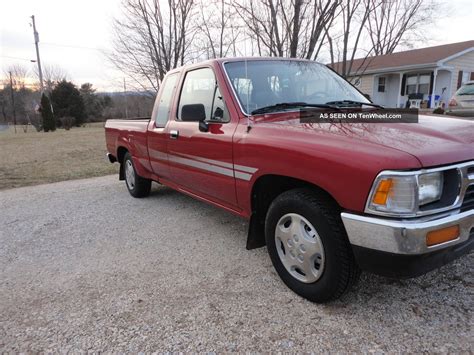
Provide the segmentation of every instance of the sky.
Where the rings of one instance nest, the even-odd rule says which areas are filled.
[[[32,74],[34,64],[29,61],[36,58],[33,34],[30,15],[35,15],[37,29],[40,39],[40,56],[43,65],[58,65],[66,71],[69,79],[78,84],[90,82],[101,91],[112,91],[121,90],[124,75],[115,69],[105,55],[111,48],[113,18],[120,15],[120,0],[0,0],[0,77],[9,65],[19,63],[30,69]],[[470,40],[474,39],[472,23],[474,22],[474,0],[451,0],[446,2],[446,8],[440,11],[439,20],[428,32],[430,40],[422,46],[429,46]]]

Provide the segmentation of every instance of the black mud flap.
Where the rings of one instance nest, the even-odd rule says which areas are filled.
[[[250,250],[262,247],[266,245],[265,239],[264,228],[264,221],[258,216],[256,212],[253,212],[250,219],[249,225],[247,242],[246,247],[247,250]]]
[[[124,164],[120,163],[119,174],[119,181],[125,180],[124,168]]]

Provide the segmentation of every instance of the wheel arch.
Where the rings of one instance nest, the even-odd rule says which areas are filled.
[[[253,249],[265,246],[265,235],[264,230],[266,214],[273,200],[282,193],[286,191],[298,188],[304,188],[316,190],[323,194],[328,198],[334,201],[336,205],[340,207],[340,205],[332,194],[319,186],[307,181],[284,175],[270,174],[259,176],[252,186],[251,193],[251,214],[247,242],[247,249]]]

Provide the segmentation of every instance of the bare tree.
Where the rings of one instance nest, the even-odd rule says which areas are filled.
[[[66,70],[59,65],[49,64],[43,64],[42,66],[43,80],[43,84],[46,91],[51,92],[54,88],[57,83],[68,79],[68,74]],[[35,65],[34,72],[36,77],[39,81],[39,76],[37,67]]]
[[[9,86],[9,80],[8,82],[11,73],[12,83],[13,89],[17,90],[25,88],[28,77],[29,69],[24,66],[20,64],[14,64],[4,69],[5,80],[8,84]]]
[[[4,69],[4,75],[1,81],[3,83],[3,87],[0,91],[0,111],[4,122],[16,122],[21,124],[27,121],[28,114],[34,111],[34,103],[38,96],[36,91],[31,90],[29,83],[29,72],[28,68],[19,64],[14,64]]]
[[[257,48],[260,55],[266,55],[284,57],[297,57],[309,59],[314,59],[318,56],[326,35],[326,29],[330,28],[338,12],[338,8],[341,0],[264,0],[257,2],[250,0],[237,0],[234,4],[248,28],[249,34]]]
[[[373,50],[374,55],[383,55],[393,53],[396,48],[400,45],[412,46],[413,42],[418,41],[423,32],[419,29],[427,24],[432,24],[433,21],[434,9],[440,9],[440,4],[432,0],[371,0],[375,3],[379,3],[379,6],[373,4],[375,9],[369,16],[366,26]]]
[[[333,27],[343,29],[339,32],[331,30],[328,36],[329,51],[333,67],[343,76],[349,76],[362,75],[376,56],[393,53],[401,44],[410,47],[424,39],[422,28],[429,23],[431,26],[434,20],[434,9],[440,9],[441,3],[437,0],[343,0],[341,11],[341,20]],[[356,61],[355,56],[360,58]]]
[[[114,21],[115,36],[113,52],[108,55],[112,63],[129,77],[128,83],[133,82],[132,87],[156,91],[166,72],[178,66],[200,59],[242,55],[249,43],[253,53],[263,56],[294,57],[312,60],[329,57],[330,62],[339,73],[346,77],[355,73],[362,74],[370,63],[372,55],[379,55],[393,52],[397,46],[409,43],[427,18],[432,18],[432,3],[438,0],[227,0],[123,0],[123,16]],[[356,56],[364,59],[356,61]]]
[[[338,34],[337,30],[334,34],[327,28],[327,33],[331,60],[331,64],[342,76],[346,77],[350,74],[356,72],[362,72],[367,65],[367,59],[373,52],[373,48],[369,48],[364,51],[361,47],[365,27],[372,13],[373,13],[381,3],[373,0],[344,0],[341,4],[340,18],[335,27],[341,30]],[[353,66],[357,55],[364,53],[364,58],[361,63],[356,67]],[[335,65],[336,61],[339,64]]]
[[[193,35],[189,20],[194,8],[194,0],[167,0],[167,2],[160,0],[123,0],[123,17],[114,21],[114,50],[109,56],[112,63],[119,69],[125,73],[141,88],[157,90],[160,83],[167,71],[185,63],[190,45],[192,43]]]
[[[200,56],[203,55],[206,59],[211,58],[219,58],[229,56],[237,56],[239,52],[236,45],[240,36],[242,27],[239,23],[236,8],[230,3],[228,3],[224,0],[199,0],[197,4],[198,11],[195,17],[196,38],[197,44],[195,50]],[[200,49],[202,53],[199,53]]]

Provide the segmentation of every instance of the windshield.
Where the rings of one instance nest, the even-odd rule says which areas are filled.
[[[357,90],[342,78],[325,66],[316,62],[289,60],[250,60],[225,63],[225,69],[243,110],[247,114],[260,108],[278,104],[284,102],[302,102],[310,104],[324,104],[328,102],[347,100],[368,103],[370,102]]]
[[[474,83],[469,83],[471,84],[466,84],[461,87],[456,93],[455,95],[474,95]]]

